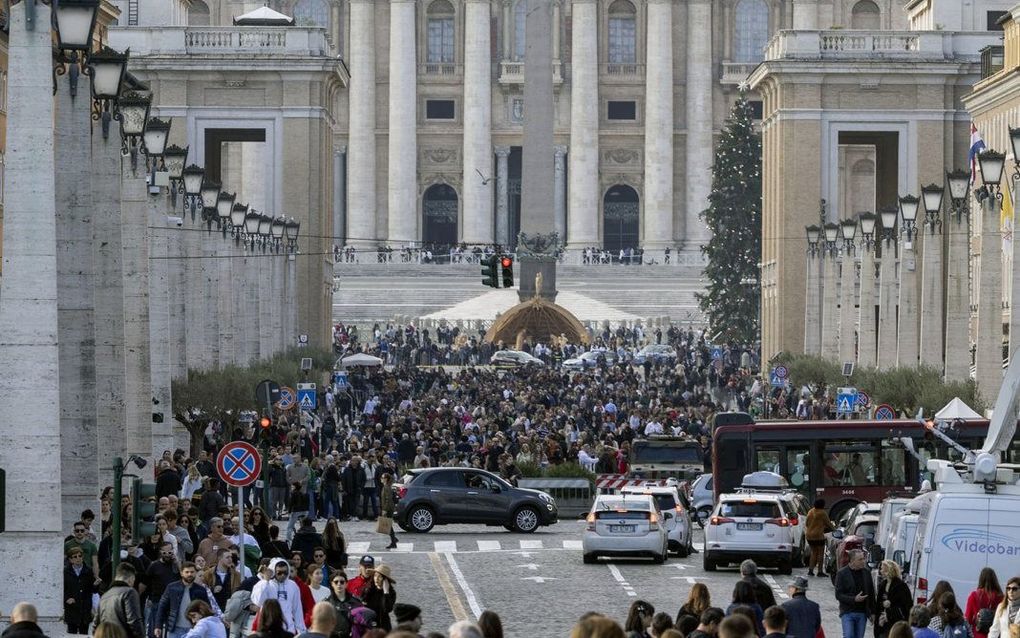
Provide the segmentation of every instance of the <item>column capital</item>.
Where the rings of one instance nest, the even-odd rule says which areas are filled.
[[[499,157],[508,157],[511,152],[511,146],[495,146],[494,151],[495,155]]]
[[[556,160],[562,160],[566,155],[569,148],[565,145],[555,145],[554,148],[554,156]]]
[[[347,145],[340,145],[333,148],[334,154],[341,155],[346,155],[347,151]]]
[[[573,5],[590,4],[596,4],[598,0],[571,0],[571,4]]]

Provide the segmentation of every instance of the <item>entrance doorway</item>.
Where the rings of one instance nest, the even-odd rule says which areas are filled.
[[[450,247],[458,242],[458,197],[455,190],[447,184],[437,184],[428,188],[423,195],[423,233],[422,240],[425,245],[431,244],[437,247]]]
[[[632,187],[625,185],[614,185],[605,193],[603,205],[603,248],[616,254],[621,250],[629,248],[637,249],[639,241],[639,197],[637,193]]]

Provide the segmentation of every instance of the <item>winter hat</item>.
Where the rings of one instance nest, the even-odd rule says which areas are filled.
[[[421,615],[422,611],[419,607],[409,604],[398,603],[394,606],[394,610],[395,617],[398,623],[411,622]]]

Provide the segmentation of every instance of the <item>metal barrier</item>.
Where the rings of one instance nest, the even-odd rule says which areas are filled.
[[[594,497],[591,484],[587,479],[579,478],[572,479],[566,478],[521,478],[518,487],[540,490],[550,495],[555,499],[561,518],[572,518],[586,515],[590,511]]]

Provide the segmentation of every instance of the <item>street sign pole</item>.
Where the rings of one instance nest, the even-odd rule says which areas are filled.
[[[245,538],[244,515],[244,505],[245,501],[243,487],[240,487],[238,493],[240,497],[238,500],[238,528],[237,532],[239,536],[238,546],[239,548],[239,565],[237,566],[241,580],[245,578],[244,572],[245,562]]]
[[[122,524],[121,515],[122,485],[124,465],[121,457],[115,457],[113,461],[113,472],[114,476],[113,491],[113,501],[111,509],[111,524],[112,528],[111,547],[111,583],[114,578],[120,561],[121,528]]]

